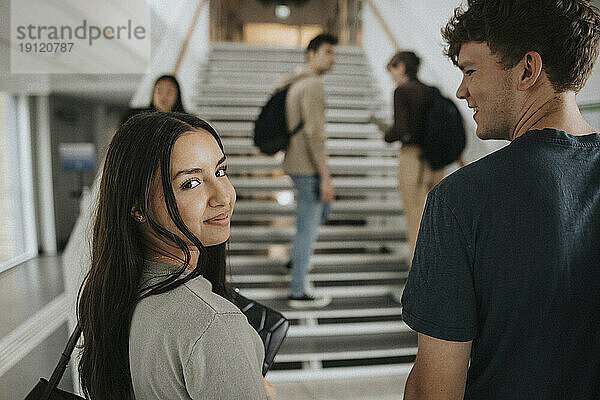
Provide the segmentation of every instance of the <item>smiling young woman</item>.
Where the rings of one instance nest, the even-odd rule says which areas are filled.
[[[266,399],[265,387],[271,388],[261,377],[264,349],[260,338],[237,307],[229,301],[232,294],[225,281],[225,246],[230,234],[230,219],[235,203],[235,191],[226,174],[226,159],[219,136],[209,124],[191,115],[171,113],[147,113],[134,116],[118,130],[108,149],[102,177],[92,243],[92,266],[81,289],[78,316],[84,339],[80,367],[82,386],[89,397],[99,399],[189,399],[193,398],[230,399]]]

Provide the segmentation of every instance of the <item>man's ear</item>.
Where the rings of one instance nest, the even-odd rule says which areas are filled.
[[[524,91],[529,89],[535,85],[539,80],[540,76],[543,71],[543,65],[541,57],[536,51],[530,51],[525,54],[521,60],[518,65],[519,66],[521,75],[519,76],[518,89]]]
[[[130,214],[136,221],[137,222],[142,223],[146,222],[146,218],[145,217],[138,206],[136,205],[134,205],[131,209]]]

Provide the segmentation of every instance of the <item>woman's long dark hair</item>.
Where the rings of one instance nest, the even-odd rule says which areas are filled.
[[[136,115],[119,128],[108,148],[100,186],[98,205],[93,231],[91,267],[80,290],[78,316],[84,339],[79,368],[81,383],[86,396],[93,399],[127,399],[132,397],[133,390],[129,364],[129,329],[132,315],[137,302],[144,297],[165,292],[201,275],[210,281],[214,292],[230,300],[232,293],[225,282],[226,272],[225,243],[205,248],[197,237],[187,228],[181,218],[170,182],[170,161],[172,148],[178,137],[185,132],[201,127],[211,133],[223,151],[223,146],[216,131],[206,122],[188,114],[155,112]],[[131,211],[134,205],[138,206],[153,230],[180,248],[185,256],[184,265],[177,272],[141,291],[140,286],[144,262],[144,245]],[[153,218],[149,208],[150,185],[159,171],[167,210],[177,228],[200,252],[197,265],[192,272],[181,277],[191,259],[190,252],[183,238],[159,225]]]
[[[166,74],[158,77],[155,82],[153,86],[153,91],[152,96],[149,107],[148,107],[150,111],[158,111],[154,105],[154,91],[157,83],[164,79],[171,81],[175,85],[177,89],[177,98],[175,103],[172,109],[170,110],[171,112],[186,113],[182,103],[182,99],[180,86],[175,76]]]

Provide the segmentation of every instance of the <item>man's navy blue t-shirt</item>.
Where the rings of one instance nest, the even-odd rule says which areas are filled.
[[[574,136],[552,129],[528,131],[504,148],[459,170],[445,179],[429,193],[421,225],[411,271],[402,298],[404,320],[414,330],[433,337],[453,341],[473,341],[464,399],[600,399],[600,134]]]

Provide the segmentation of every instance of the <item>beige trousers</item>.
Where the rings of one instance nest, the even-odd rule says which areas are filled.
[[[428,192],[438,183],[444,178],[444,169],[432,171],[427,162],[420,160],[420,149],[418,145],[403,145],[400,151],[397,174],[398,182],[398,187],[402,197],[407,230],[407,236],[411,252],[410,258],[411,262],[413,257],[420,224]]]

